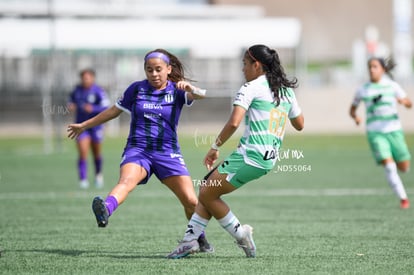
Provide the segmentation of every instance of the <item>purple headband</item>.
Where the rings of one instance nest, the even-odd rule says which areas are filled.
[[[166,54],[159,52],[155,52],[157,51],[153,52],[152,52],[148,54],[145,58],[145,62],[147,62],[149,59],[154,58],[158,58],[163,60],[166,64],[170,64],[170,59]]]

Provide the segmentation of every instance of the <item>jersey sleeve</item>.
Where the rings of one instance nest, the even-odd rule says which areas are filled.
[[[78,104],[77,103],[75,98],[75,94],[77,89],[76,87],[75,89],[73,89],[71,93],[69,95],[68,99],[68,103]]]
[[[290,98],[291,105],[291,109],[289,111],[288,115],[289,119],[293,119],[299,116],[302,112],[302,111],[297,101],[296,96],[292,96],[294,97]]]
[[[194,100],[189,100],[188,97],[188,93],[182,90],[178,89],[177,90],[177,103],[181,106],[185,105],[187,106],[191,106],[194,102]]]
[[[402,99],[407,97],[407,93],[405,91],[398,83],[394,82],[393,81],[393,86],[395,93],[395,95],[397,99]]]
[[[249,83],[245,83],[240,89],[236,95],[233,105],[236,105],[241,107],[245,109],[246,110],[248,110],[252,102],[255,97],[255,93],[253,91],[249,91],[249,87],[250,85]]]
[[[93,112],[95,113],[99,113],[107,109],[110,104],[110,102],[107,96],[105,91],[101,88],[98,88],[97,92],[96,92],[98,100],[97,100],[96,104],[94,104],[93,108]]]
[[[353,106],[357,107],[360,103],[362,99],[363,88],[361,88],[363,87],[359,88],[356,92],[352,102],[352,106]]]
[[[135,95],[136,94],[136,90],[137,82],[131,84],[125,91],[122,96],[119,97],[116,102],[115,105],[117,108],[129,114],[131,113]]]

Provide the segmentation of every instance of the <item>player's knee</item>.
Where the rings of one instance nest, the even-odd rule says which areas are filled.
[[[82,152],[79,156],[78,161],[87,161],[88,155],[86,154],[82,154]]]
[[[198,200],[196,196],[192,197],[187,200],[189,202],[187,203],[189,208],[194,208],[194,210],[197,205],[198,201]]]
[[[403,166],[405,167],[399,167],[399,171],[403,173],[408,173],[410,169],[408,166]]]
[[[102,155],[100,154],[95,154],[94,157],[95,160],[101,160],[102,159]]]
[[[118,185],[122,186],[127,189],[129,190],[134,188],[137,184],[137,182],[131,177],[121,177],[118,182]]]
[[[187,198],[183,203],[183,205],[185,209],[186,212],[191,212],[192,214],[195,210],[196,206],[198,202],[197,197],[192,198],[191,196],[191,198]]]
[[[410,163],[408,162],[400,162],[402,163],[398,163],[397,166],[399,171],[405,173],[409,172],[410,168]]]

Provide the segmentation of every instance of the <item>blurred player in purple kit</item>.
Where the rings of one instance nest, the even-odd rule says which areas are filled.
[[[153,174],[175,194],[183,206],[188,219],[192,216],[198,201],[190,176],[180,150],[177,134],[177,127],[183,105],[190,106],[194,100],[204,98],[205,91],[198,88],[185,81],[183,66],[178,58],[165,50],[160,49],[147,53],[144,60],[145,80],[132,83],[112,107],[85,122],[68,125],[68,137],[73,138],[80,136],[84,131],[117,117],[124,111],[131,115],[130,132],[121,161],[120,175],[118,183],[104,200],[99,197],[95,197],[91,205],[99,227],[107,227],[108,219],[120,204],[124,202],[128,194],[139,184],[145,184]],[[213,248],[208,243],[203,233],[198,240],[201,252],[212,252]]]
[[[71,111],[76,113],[75,123],[80,123],[93,117],[108,108],[109,102],[105,92],[102,88],[95,84],[95,71],[91,69],[85,69],[80,72],[81,83],[73,91],[70,96],[68,106]],[[94,157],[95,169],[95,185],[98,189],[103,187],[102,162],[101,145],[103,138],[103,125],[99,125],[85,131],[76,138],[79,155],[78,164],[78,169],[81,189],[85,189],[89,187],[89,183],[87,174],[87,159],[89,151],[91,148]]]

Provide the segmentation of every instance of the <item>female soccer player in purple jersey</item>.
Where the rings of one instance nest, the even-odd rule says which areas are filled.
[[[68,106],[69,110],[76,113],[76,123],[80,123],[93,117],[107,108],[109,104],[105,91],[102,88],[95,84],[95,71],[91,69],[85,69],[80,72],[81,84],[76,87],[70,96]],[[102,162],[101,145],[103,138],[103,125],[99,125],[85,131],[76,138],[79,156],[78,163],[78,169],[81,189],[85,189],[89,187],[89,183],[87,175],[87,159],[90,147],[92,150],[95,166],[95,185],[98,189],[103,187]]]
[[[276,162],[279,149],[282,143],[287,122],[289,121],[295,129],[302,130],[304,126],[304,118],[292,88],[296,87],[296,79],[290,80],[286,77],[277,52],[264,45],[254,45],[246,51],[243,60],[243,72],[247,83],[241,87],[235,98],[233,112],[204,159],[204,163],[210,172],[205,178],[205,183],[201,186],[199,194],[199,202],[194,213],[189,222],[182,241],[167,257],[174,259],[185,257],[199,250],[197,239],[202,233],[212,217],[216,218],[220,225],[235,239],[238,246],[243,249],[247,257],[256,257],[256,247],[252,237],[252,227],[248,225],[241,225],[238,219],[232,212],[227,204],[222,200],[221,196],[232,192],[253,180],[257,179],[266,174],[273,168]],[[244,117],[246,121],[246,128],[237,149],[212,171],[211,167],[219,157],[219,148],[229,139],[239,126]]]
[[[193,213],[198,200],[185,163],[181,153],[176,130],[182,107],[185,105],[190,106],[194,100],[204,98],[205,91],[198,88],[185,81],[184,70],[182,65],[178,58],[165,50],[158,49],[148,53],[145,57],[144,67],[146,76],[145,80],[132,83],[112,107],[85,122],[68,125],[68,137],[75,138],[79,136],[86,130],[118,117],[123,111],[131,115],[130,131],[126,146],[121,160],[120,177],[118,183],[104,200],[98,196],[93,199],[92,207],[99,227],[107,227],[108,219],[119,205],[124,202],[128,194],[139,184],[145,184],[153,173],[175,194],[184,207],[188,220]],[[203,233],[198,240],[202,252],[211,252],[212,250]]]

